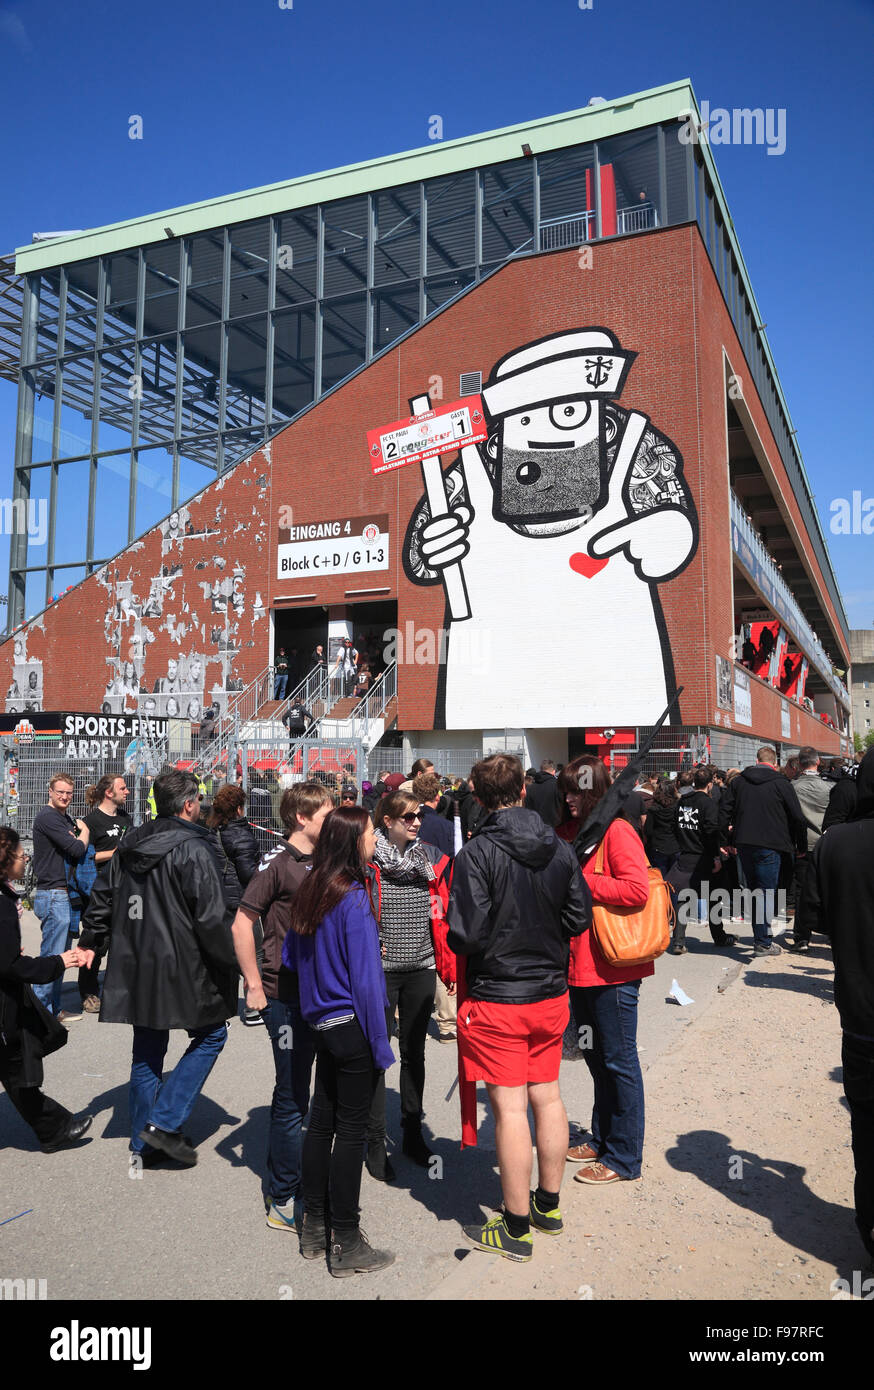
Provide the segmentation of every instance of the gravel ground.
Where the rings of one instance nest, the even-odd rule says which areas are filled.
[[[187,1126],[201,1156],[196,1169],[158,1168],[133,1181],[128,1175],[126,1126],[130,1030],[86,1016],[71,1027],[69,1045],[47,1061],[47,1090],[70,1108],[94,1112],[93,1137],[76,1150],[43,1157],[31,1133],[1,1094],[0,1277],[47,1279],[48,1299],[150,1299],[653,1298],[831,1298],[830,1281],[865,1266],[852,1218],[849,1124],[840,1086],[840,1031],[831,999],[832,963],[824,946],[801,958],[786,955],[748,965],[749,948],[718,952],[700,938],[683,958],[663,957],[641,993],[640,1038],[648,1104],[643,1182],[593,1190],[566,1179],[562,1201],[567,1231],[558,1239],[536,1238],[535,1259],[521,1266],[473,1251],[460,1236],[460,1224],[475,1221],[500,1201],[492,1126],[481,1087],[479,1147],[461,1152],[454,1047],[439,1044],[434,1023],[427,1047],[426,1120],[440,1164],[424,1171],[396,1152],[397,1183],[387,1187],[363,1175],[361,1219],[374,1244],[397,1251],[397,1263],[378,1275],[336,1281],[320,1263],[301,1260],[294,1237],[265,1227],[261,1193],[273,1061],[265,1030],[233,1023],[224,1049]],[[584,1129],[591,1109],[591,1082],[583,1061],[562,1065],[562,1087],[571,1119]],[[389,1074],[388,1133],[400,1136],[396,1068]],[[674,976],[695,1002],[683,1008],[666,1000]],[[38,923],[25,915],[25,950],[38,951]],[[64,1003],[76,1002],[75,972],[68,973]],[[182,1037],[172,1038],[169,1064],[182,1050]]]

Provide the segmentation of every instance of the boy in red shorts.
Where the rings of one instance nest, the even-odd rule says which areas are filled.
[[[532,1258],[532,1229],[555,1235],[563,1228],[557,1201],[568,1145],[568,1123],[558,1084],[563,1035],[568,1021],[569,939],[587,930],[591,919],[591,898],[574,853],[535,812],[523,808],[523,767],[516,758],[498,753],[476,764],[471,775],[475,795],[488,813],[475,835],[456,856],[448,912],[450,949],[466,957],[466,996],[458,1008],[457,1041],[468,1078],[485,1081],[495,1119],[497,1152],[504,1200],[503,1213],[480,1227],[464,1227],[464,1235],[478,1248],[523,1262]],[[531,1192],[532,1146],[527,1114],[529,1102],[534,1111],[539,1187]]]

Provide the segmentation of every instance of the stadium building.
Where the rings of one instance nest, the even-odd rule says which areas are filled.
[[[685,81],[553,117],[27,245],[4,265],[4,374],[17,336],[18,401],[7,638],[0,648],[7,720],[52,711],[197,720],[210,702],[254,725],[276,715],[271,668],[280,646],[294,654],[292,689],[320,642],[332,668],[345,637],[380,654],[364,711],[347,684],[310,682],[302,692],[324,726],[415,750],[519,747],[530,762],[596,748],[622,758],[672,705],[661,746],[728,765],[747,762],[762,741],[787,751],[809,742],[829,756],[849,749],[849,629],[805,468],[710,148],[697,131],[695,94]]]

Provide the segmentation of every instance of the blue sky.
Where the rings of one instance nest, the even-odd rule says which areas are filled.
[[[720,146],[713,149],[814,491],[852,627],[874,625],[874,535],[831,535],[831,504],[837,498],[874,497],[870,413],[872,374],[872,196],[874,5],[871,0],[736,0],[729,6],[662,5],[646,0],[593,0],[586,10],[575,0],[369,0],[295,0],[288,10],[276,0],[150,0],[148,7],[93,1],[0,4],[0,127],[3,137],[0,249],[28,243],[33,232],[92,226],[427,144],[429,116],[440,114],[447,139],[584,106],[592,96],[617,97],[687,76],[709,106],[783,108],[786,113],[786,151],[770,157],[763,146]],[[0,381],[0,470],[11,480],[15,390]],[[8,538],[0,536],[0,587],[7,588]],[[143,140],[128,139],[130,115],[143,116]]]

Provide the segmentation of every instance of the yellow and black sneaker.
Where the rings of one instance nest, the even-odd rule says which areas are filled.
[[[530,1232],[519,1238],[512,1237],[505,1223],[503,1215],[498,1215],[481,1227],[477,1226],[463,1227],[463,1234],[475,1247],[481,1250],[501,1255],[505,1258],[519,1262],[527,1262],[532,1258],[533,1246],[533,1239]]]
[[[560,1234],[563,1229],[563,1221],[560,1211],[557,1207],[551,1210],[543,1211],[537,1205],[535,1192],[530,1192],[530,1198],[529,1211],[531,1224],[539,1232],[547,1234]]]

